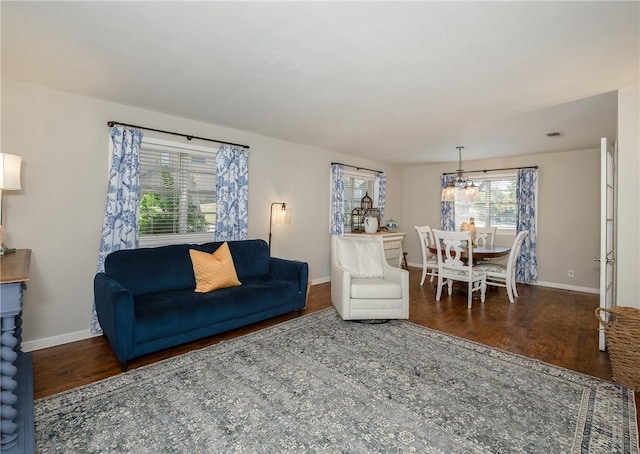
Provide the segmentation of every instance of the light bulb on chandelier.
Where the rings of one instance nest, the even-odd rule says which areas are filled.
[[[462,165],[461,151],[464,147],[459,145],[457,148],[459,155],[459,165],[454,178],[450,180],[447,186],[442,190],[441,197],[441,201],[445,201],[450,202],[455,201],[456,193],[458,191],[458,198],[467,201],[471,201],[479,193],[479,187],[475,185],[473,181],[467,176],[463,174]]]

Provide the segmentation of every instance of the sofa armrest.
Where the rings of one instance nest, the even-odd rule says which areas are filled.
[[[94,300],[99,323],[115,354],[120,363],[124,363],[135,355],[133,349],[135,318],[134,301],[132,293],[114,279],[104,273],[97,273],[94,279]]]
[[[308,265],[306,262],[270,257],[269,268],[269,275],[276,278],[288,279],[297,281],[299,286],[298,290],[301,297],[299,309],[305,308],[308,283]]]

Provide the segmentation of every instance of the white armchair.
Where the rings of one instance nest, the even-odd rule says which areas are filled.
[[[342,319],[347,320],[380,319],[409,319],[409,273],[405,270],[392,267],[387,263],[381,238],[348,238],[331,236],[331,300]]]

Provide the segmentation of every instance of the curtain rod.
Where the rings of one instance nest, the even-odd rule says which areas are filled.
[[[117,124],[118,125],[140,129],[142,129],[156,132],[184,137],[188,140],[196,139],[218,143],[241,147],[249,149],[250,148],[248,145],[240,144],[196,136],[180,133],[163,130],[141,126],[133,125],[115,121],[108,121],[107,124],[110,128]]]
[[[365,170],[374,172],[379,173],[384,173],[383,171],[366,168],[362,167],[345,164],[338,162],[331,162],[331,165],[340,165],[357,169],[358,170]]]
[[[514,170],[529,169],[538,169],[538,166],[526,166],[524,167],[511,167],[507,168],[489,169],[477,170],[467,171],[463,171],[464,174],[471,173],[484,173],[498,171]],[[456,175],[458,174],[457,170],[456,172],[446,172],[442,173],[443,176],[448,175]]]

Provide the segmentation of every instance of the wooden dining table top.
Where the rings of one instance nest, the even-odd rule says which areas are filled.
[[[478,259],[495,258],[503,256],[508,255],[511,249],[510,247],[500,246],[494,246],[490,247],[474,247],[472,256],[473,256],[474,261]],[[461,258],[468,258],[468,252],[467,248],[462,248]],[[438,249],[436,245],[430,245],[429,249],[432,253],[437,254],[437,249]],[[443,252],[445,250],[443,246],[442,248]]]

